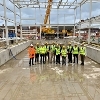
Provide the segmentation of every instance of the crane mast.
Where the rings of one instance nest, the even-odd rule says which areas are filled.
[[[51,5],[53,0],[48,0],[48,4],[45,17],[44,20],[44,24],[47,24],[49,18],[49,20],[49,24],[50,24],[50,20],[49,17],[50,17],[51,6],[53,5]]]

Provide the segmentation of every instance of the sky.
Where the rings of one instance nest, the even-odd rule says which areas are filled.
[[[53,24],[74,24],[74,15],[71,14],[74,14],[74,10],[70,9],[63,8],[65,9],[58,9],[60,10],[55,9],[51,9],[50,16],[50,23]],[[22,8],[21,11],[21,14],[23,19],[26,18],[32,18],[35,20],[22,20],[22,24],[24,25],[25,24],[35,24],[33,23],[39,24],[43,24],[44,18],[46,11],[46,9],[38,8],[34,9],[36,8]],[[83,5],[82,4],[81,19],[85,20],[84,19],[90,18],[89,17],[90,4],[88,3]],[[100,4],[99,2],[97,3],[92,3],[92,16],[90,17],[94,17],[100,15]],[[6,12],[7,18],[11,18],[10,19],[14,20],[14,14],[10,11],[7,9],[6,8]],[[8,0],[6,0],[6,6],[10,9],[14,11],[14,5]],[[77,14],[76,18],[76,22],[79,22],[80,18],[80,10],[79,6],[76,10],[77,13],[76,16]],[[0,5],[0,16],[4,16],[4,7]],[[16,16],[17,23],[18,22],[20,22],[20,20],[19,16]],[[0,25],[4,24],[5,23],[4,21],[0,19]],[[19,10],[16,7],[16,13],[19,14],[20,14]],[[8,21],[7,25],[15,25],[13,24],[9,22]],[[69,2],[73,2],[75,0],[69,0]],[[3,0],[0,0],[0,3],[3,3]],[[68,0],[63,0],[63,2],[65,2]],[[59,0],[52,0],[56,2],[57,1]],[[78,0],[78,2],[82,1],[83,0]],[[46,1],[44,0],[38,0],[41,1]],[[72,15],[67,15],[70,14]],[[58,17],[57,15],[58,13]]]

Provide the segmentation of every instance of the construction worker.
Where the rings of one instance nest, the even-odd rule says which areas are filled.
[[[47,59],[48,56],[48,63],[49,61],[49,53],[50,47],[46,41],[45,47],[46,51],[45,56],[45,63]]]
[[[29,61],[29,66],[31,66],[31,61],[33,66],[34,64],[34,60],[35,54],[35,50],[32,44],[31,44],[28,50],[30,60]]]
[[[52,64],[52,59],[55,64],[55,54],[56,56],[55,51],[55,43],[53,42],[50,47],[51,57],[50,61]]]
[[[64,44],[60,43],[59,45],[60,49],[60,53],[62,49],[62,45]]]
[[[43,64],[41,63],[45,64],[45,49],[44,44],[42,44],[39,50],[40,54],[40,63]]]
[[[79,48],[76,43],[75,45],[72,50],[73,50],[74,62],[72,63],[75,63],[75,57],[77,59],[77,63],[78,65],[78,60]]]
[[[72,50],[73,46],[72,48],[70,41],[67,48],[68,56],[68,63],[72,63]]]
[[[81,66],[82,64],[84,67],[84,63],[86,52],[86,47],[85,49],[84,44],[81,44],[80,51],[81,62]]]
[[[35,57],[35,62],[39,63],[39,51],[40,47],[39,49],[39,43],[37,43],[35,48],[36,52]]]
[[[65,47],[66,46],[63,46],[61,51],[62,59],[62,65],[64,65],[65,64],[66,66],[66,61],[67,51]]]
[[[56,57],[56,64],[60,64],[60,48],[58,44],[57,45],[55,49]]]

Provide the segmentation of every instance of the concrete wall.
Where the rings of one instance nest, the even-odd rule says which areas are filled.
[[[57,39],[59,40],[56,39],[54,40],[35,40],[31,41],[34,43],[32,44],[41,43],[39,44],[43,43],[47,43],[46,42],[50,43],[50,44],[54,42],[57,43],[61,43],[66,44],[70,41],[72,40],[70,39]]]
[[[11,52],[10,54],[9,51],[10,48],[14,56],[18,54],[25,49],[30,45],[31,41],[26,41],[28,42],[23,42],[19,44],[9,48],[9,49],[2,50],[0,53],[0,66],[5,63],[12,58]]]
[[[98,48],[90,46],[86,46],[86,51],[87,57],[88,57],[93,60],[97,62],[98,63],[100,63],[100,48]],[[77,44],[77,42],[76,42],[72,42],[73,46],[75,43]],[[80,43],[78,43],[79,47],[80,45]]]
[[[97,62],[100,63],[100,49],[95,47],[87,46],[86,51],[87,49],[87,57],[88,57]]]

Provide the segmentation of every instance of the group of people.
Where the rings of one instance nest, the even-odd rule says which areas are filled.
[[[48,60],[48,63],[53,63],[51,62],[58,64],[60,64],[61,62],[61,58],[62,56],[62,65],[66,65],[66,58],[68,54],[68,63],[74,63],[75,63],[76,59],[77,61],[77,65],[78,63],[78,58],[80,54],[81,60],[81,65],[84,65],[84,61],[86,53],[86,49],[84,45],[85,44],[81,44],[81,45],[79,48],[76,43],[73,47],[70,42],[68,45],[68,46],[63,45],[61,44],[57,44],[53,42],[52,44],[44,43],[46,44],[41,44],[41,45],[38,43],[34,46],[31,44],[28,50],[30,61],[29,59],[29,63],[30,67],[32,65],[34,65],[34,61],[35,59],[35,63],[39,63],[43,64],[41,63],[45,64]],[[72,61],[72,55],[74,58],[73,62]]]

